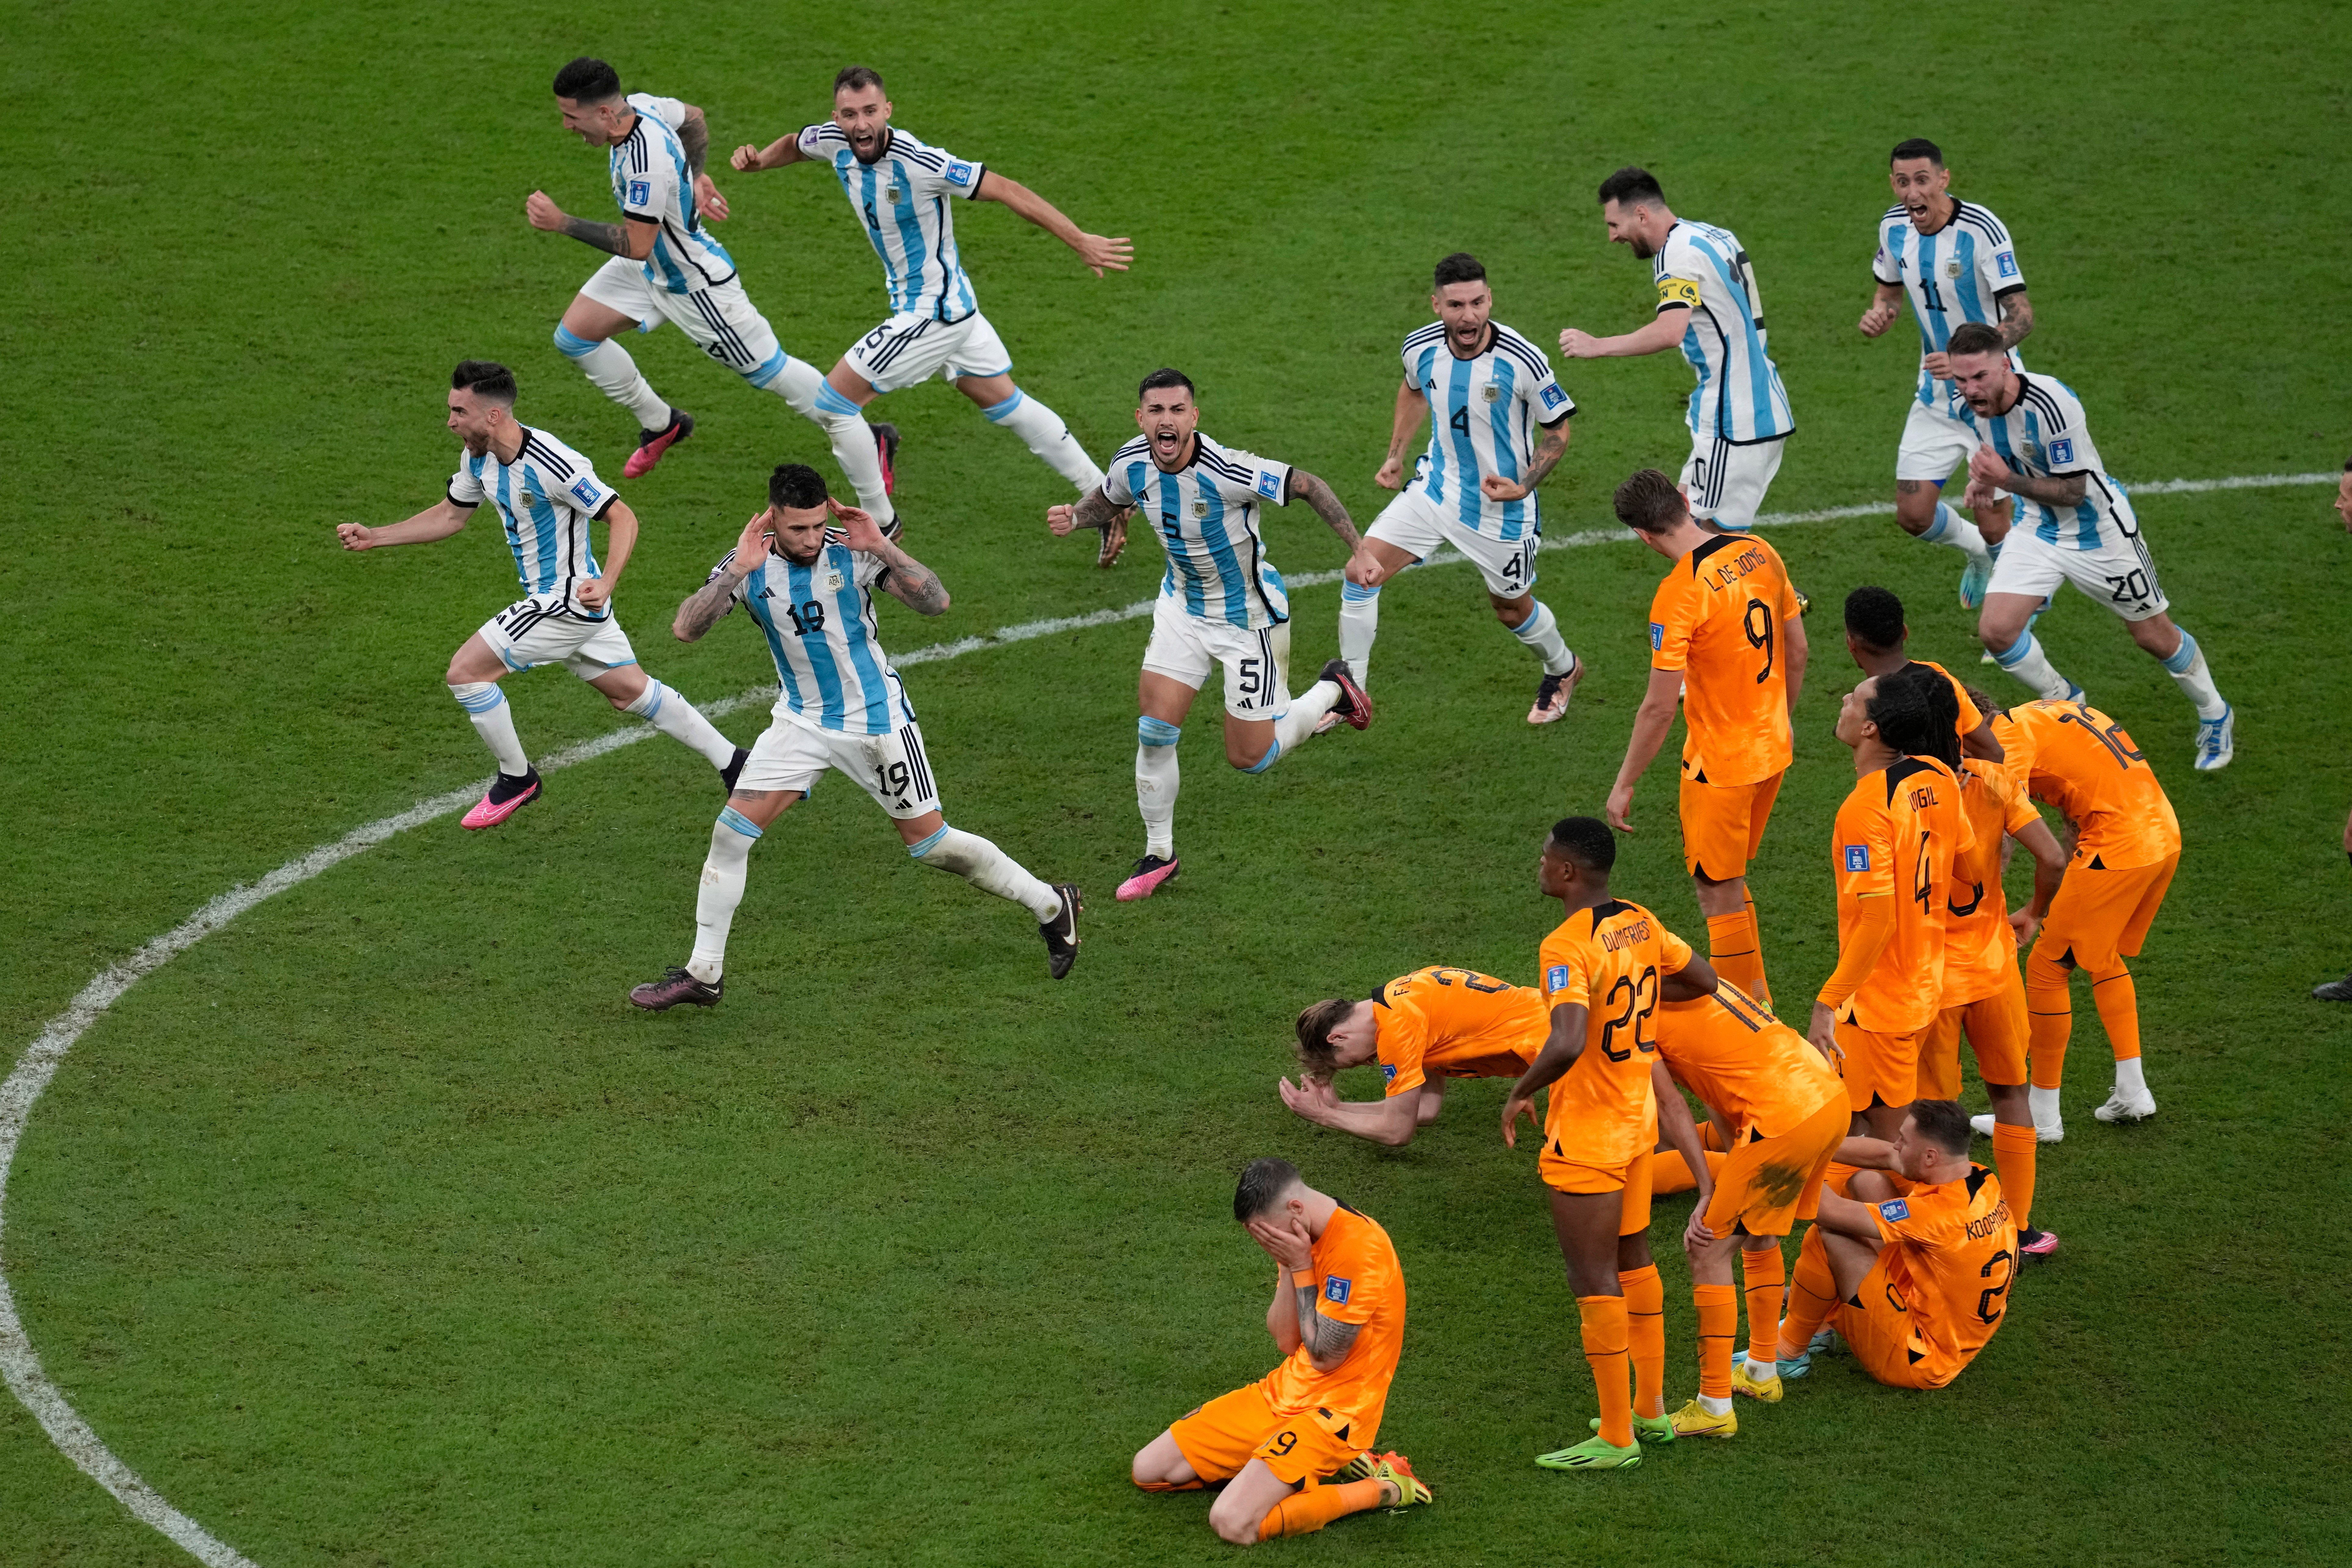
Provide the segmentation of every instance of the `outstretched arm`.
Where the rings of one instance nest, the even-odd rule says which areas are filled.
[[[1690,321],[1689,306],[1672,305],[1661,310],[1652,321],[1632,332],[1601,339],[1574,328],[1564,330],[1559,340],[1565,356],[1577,359],[1642,356],[1673,348],[1682,342]]]
[[[1288,492],[1291,497],[1304,500],[1332,530],[1352,552],[1360,542],[1360,535],[1344,506],[1325,480],[1303,469],[1293,468],[1289,473]]]
[[[984,171],[975,198],[1000,202],[1028,221],[1054,235],[1076,252],[1082,261],[1100,277],[1107,269],[1128,270],[1132,259],[1132,241],[1126,237],[1106,237],[1084,232],[1050,203],[1024,185],[992,171]]]
[[[799,132],[789,132],[763,147],[749,144],[739,146],[730,156],[731,166],[739,172],[751,172],[782,167],[805,159],[797,144]]]
[[[438,541],[462,530],[474,512],[475,507],[461,504],[445,495],[437,504],[397,523],[377,527],[353,523],[338,524],[338,539],[345,550],[362,551],[373,548]]]
[[[542,192],[534,191],[526,201],[526,217],[532,226],[542,231],[563,233],[596,249],[638,261],[649,258],[660,229],[656,224],[631,219],[622,222],[600,223],[567,215]]]

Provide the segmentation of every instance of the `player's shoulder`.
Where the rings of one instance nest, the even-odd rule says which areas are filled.
[[[1883,230],[1899,223],[1907,226],[1909,219],[1908,208],[1897,202],[1884,212],[1877,224]]]
[[[951,160],[946,153],[894,126],[891,130],[887,155],[934,174],[943,174]]]
[[[1396,1259],[1394,1244],[1385,1228],[1378,1220],[1343,1200],[1339,1200],[1335,1222],[1345,1216],[1341,1240],[1344,1252],[1370,1259],[1382,1259],[1393,1265]]]
[[[1526,374],[1531,385],[1550,377],[1553,373],[1549,358],[1538,343],[1515,330],[1497,322],[1493,324],[1494,331],[1491,351],[1496,357],[1509,361]]]
[[[2072,423],[2079,421],[2084,409],[2080,398],[2067,384],[2044,374],[2029,375],[2020,372],[2021,393],[2020,403],[2035,410],[2043,419]]]
[[[2005,247],[2012,244],[2009,232],[1997,216],[1988,208],[1979,204],[1956,199],[1954,223],[1983,237],[1997,246]]]
[[[1426,349],[1442,343],[1445,334],[1445,327],[1442,321],[1433,321],[1412,331],[1403,341],[1401,351],[1407,359],[1415,357]]]
[[[581,478],[594,479],[593,465],[586,457],[542,428],[520,426],[523,436],[520,457],[552,478],[567,483]]]
[[[805,125],[798,134],[797,144],[803,154],[830,157],[834,153],[849,150],[850,144],[846,136],[836,124],[828,120]]]
[[[1149,437],[1139,434],[1122,444],[1113,455],[1111,460],[1112,464],[1119,464],[1137,459],[1149,459],[1150,441]]]

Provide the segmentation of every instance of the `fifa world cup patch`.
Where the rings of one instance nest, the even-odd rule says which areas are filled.
[[[2019,268],[2012,250],[2003,250],[1996,254],[1995,260],[1998,276],[2004,278],[2015,278],[2019,276]]]
[[[1344,1304],[1349,1299],[1351,1289],[1351,1281],[1343,1278],[1330,1277],[1326,1279],[1324,1290],[1325,1299],[1336,1304]]]
[[[1881,1203],[1878,1206],[1881,1216],[1890,1223],[1901,1222],[1908,1217],[1907,1203],[1905,1199],[1898,1198]]]
[[[971,185],[974,177],[975,170],[971,163],[961,161],[954,161],[950,163],[945,176],[950,184],[961,187]]]
[[[2053,465],[2067,464],[2074,460],[2071,438],[2062,437],[2051,441],[2048,445],[2047,453],[2049,462]]]
[[[1271,472],[1261,471],[1255,481],[1255,489],[1258,494],[1266,499],[1279,501],[1282,490],[1282,480]]]
[[[1570,973],[1569,966],[1562,964],[1549,966],[1547,972],[1546,989],[1550,992],[1564,989],[1569,984]]]
[[[1393,1080],[1397,1073],[1397,1068],[1394,1064],[1382,1062],[1379,1066],[1379,1069],[1384,1081]]]
[[[585,478],[574,482],[570,488],[570,493],[584,506],[593,506],[598,501],[595,487]]]
[[[1653,621],[1649,623],[1649,636],[1654,651],[1663,650],[1664,624]]]
[[[1557,384],[1546,384],[1541,390],[1540,399],[1545,408],[1555,409],[1564,405],[1566,401],[1566,395]]]
[[[651,198],[650,182],[646,180],[631,180],[628,184],[627,205],[634,206],[649,206]]]
[[[1843,857],[1845,870],[1850,873],[1867,872],[1870,868],[1870,858],[1868,847],[1863,845],[1849,845],[1843,847]]]

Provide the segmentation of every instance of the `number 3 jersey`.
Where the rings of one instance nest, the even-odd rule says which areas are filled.
[[[1943,1006],[1945,953],[1954,861],[1973,847],[1974,837],[1956,775],[1934,759],[1906,756],[1858,780],[1836,815],[1832,846],[1841,953],[1856,938],[1864,900],[1884,898],[1893,909],[1893,930],[1874,965],[1842,1006],[1837,1017],[1871,1033],[1901,1036],[1925,1030]]]
[[[766,638],[782,686],[773,714],[820,729],[858,735],[887,734],[915,720],[900,682],[879,643],[870,588],[888,573],[886,562],[847,547],[840,533],[828,530],[817,559],[803,566],[775,550],[735,588],[733,599],[746,605]],[[714,581],[730,569],[735,552],[730,551],[705,581]]]
[[[1541,531],[1536,494],[1504,502],[1485,496],[1480,479],[1492,475],[1518,483],[1533,460],[1534,431],[1574,415],[1576,405],[1556,380],[1548,358],[1535,344],[1502,323],[1490,322],[1486,347],[1469,360],[1454,355],[1444,322],[1434,322],[1410,334],[1401,349],[1405,378],[1430,405],[1431,437],[1417,477],[1411,482],[1436,507],[1441,517],[1505,543]]]
[[[1654,595],[1649,624],[1653,669],[1685,674],[1683,775],[1692,781],[1726,787],[1759,783],[1785,771],[1793,756],[1782,640],[1784,626],[1800,613],[1784,563],[1769,543],[1747,534],[1716,534],[1675,563]]]
[[[1187,614],[1249,629],[1261,629],[1287,622],[1288,603],[1282,577],[1268,563],[1257,523],[1260,505],[1286,505],[1290,468],[1221,444],[1196,431],[1190,461],[1173,474],[1162,471],[1150,456],[1149,438],[1139,435],[1115,453],[1101,485],[1106,499],[1117,506],[1139,508],[1160,537],[1169,563],[1160,591],[1162,597],[1180,598]]]
[[[1539,962],[1546,1012],[1566,1003],[1587,1007],[1585,1047],[1568,1071],[1550,1087],[1545,1125],[1546,1152],[1574,1163],[1603,1168],[1621,1167],[1650,1152],[1655,1140],[1655,1104],[1652,1077],[1655,1056],[1654,1019],[1661,979],[1690,963],[1694,951],[1644,907],[1614,900],[1570,915],[1541,944]]]

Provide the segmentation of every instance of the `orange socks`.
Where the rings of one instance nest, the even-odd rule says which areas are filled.
[[[1776,1359],[1792,1359],[1804,1353],[1811,1340],[1837,1306],[1834,1279],[1817,1230],[1809,1229],[1805,1241],[1800,1247],[1788,1302],[1788,1317],[1780,1331]]]
[[[1741,1250],[1746,1302],[1749,1324],[1749,1358],[1769,1363],[1776,1359],[1779,1320],[1782,1310],[1786,1279],[1785,1262],[1778,1241],[1769,1249]]]
[[[1752,894],[1746,900],[1746,911],[1748,921],[1748,932],[1755,953],[1754,986],[1749,994],[1769,1009],[1771,1005],[1771,998],[1761,952],[1760,921]]]
[[[1992,1145],[1998,1176],[2019,1230],[2027,1229],[2034,1194],[2038,1138],[2036,1128],[2030,1124],[2020,1126],[1996,1121],[1992,1131]]]
[[[1700,1285],[1692,1288],[1698,1324],[1699,1394],[1711,1398],[1728,1399],[1731,1395],[1731,1369],[1737,1337],[1739,1293],[1730,1285]]]
[[[1613,1446],[1623,1447],[1633,1445],[1630,1370],[1628,1366],[1628,1320],[1625,1298],[1615,1296],[1578,1297],[1582,1345],[1596,1384],[1601,1415],[1600,1436]]]
[[[2119,962],[2115,973],[2094,976],[2093,997],[2099,1016],[2110,1040],[2116,1061],[2125,1061],[2142,1055],[2135,983],[2128,970]]]
[[[2029,1017],[2030,1077],[2032,1088],[2055,1090],[2061,1085],[2063,1060],[2072,1028],[2071,999],[2069,994],[2071,971],[2042,956],[2039,943],[2026,960],[2024,973]]]
[[[1135,1482],[1139,1489],[1148,1492],[1171,1492],[1202,1489],[1207,1483],[1196,1478],[1192,1481],[1178,1483],[1162,1481],[1150,1482]]]
[[[1707,921],[1709,959],[1718,974],[1769,1006],[1769,998],[1752,900],[1745,911],[1711,917]]]
[[[1664,1317],[1664,1295],[1660,1273],[1654,1264],[1619,1276],[1628,1322],[1628,1339],[1633,1379],[1633,1410],[1643,1416],[1655,1417],[1664,1415],[1664,1388],[1665,1342]]]
[[[1336,1518],[1378,1506],[1381,1500],[1381,1482],[1368,1479],[1337,1485],[1311,1486],[1286,1498],[1264,1517],[1257,1531],[1261,1541],[1289,1535],[1302,1535],[1320,1530]]]

